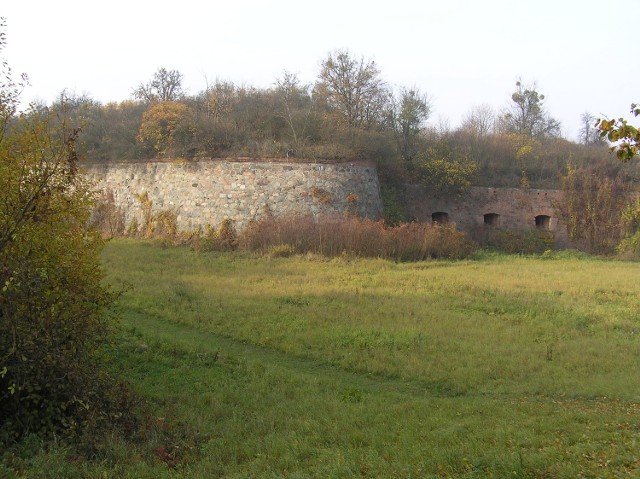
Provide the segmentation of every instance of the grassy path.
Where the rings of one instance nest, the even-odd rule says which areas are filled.
[[[290,374],[319,375],[337,386],[365,389],[378,392],[388,392],[437,397],[450,397],[458,395],[425,382],[415,380],[404,380],[399,378],[377,374],[350,371],[331,364],[306,357],[287,354],[277,350],[205,331],[187,325],[175,323],[140,312],[128,311],[122,324],[147,337],[162,342],[169,343],[180,349],[208,355],[238,357],[280,368]]]
[[[639,464],[634,450],[635,436],[628,421],[640,410],[627,402],[541,397],[492,397],[467,395],[450,398],[417,382],[351,372],[307,358],[301,358],[145,315],[128,311],[124,325],[139,344],[120,351],[122,364],[130,368],[127,374],[158,405],[159,413],[165,414],[192,439],[195,451],[184,468],[163,471],[167,476],[194,477],[546,477],[596,477],[596,472],[617,471],[621,477],[631,477]],[[158,470],[150,471],[149,477],[157,477]]]

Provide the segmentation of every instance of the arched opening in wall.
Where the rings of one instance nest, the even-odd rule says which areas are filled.
[[[449,223],[449,217],[448,213],[444,212],[435,212],[431,215],[432,219],[432,223],[435,224],[445,224]]]
[[[488,214],[484,214],[484,224],[487,226],[497,227],[499,224],[499,217],[500,215],[496,213],[486,213]]]
[[[535,217],[535,224],[536,228],[538,228],[548,230],[550,227],[550,216],[546,215],[538,215],[536,216]]]

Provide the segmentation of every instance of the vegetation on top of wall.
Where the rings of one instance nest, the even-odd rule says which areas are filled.
[[[295,74],[286,72],[268,88],[257,88],[218,79],[198,93],[187,95],[182,87],[183,76],[178,72],[160,68],[149,82],[140,84],[134,91],[134,99],[103,105],[86,95],[74,95],[64,91],[51,106],[39,105],[39,111],[63,111],[83,127],[80,147],[90,161],[130,161],[159,158],[283,158],[312,161],[369,159],[395,173],[394,182],[402,178],[411,181],[430,180],[412,169],[418,159],[431,158],[435,150],[444,169],[462,158],[477,171],[461,179],[463,187],[470,179],[474,185],[544,188],[557,188],[569,162],[579,168],[605,162],[610,173],[633,183],[640,181],[640,171],[637,164],[618,165],[595,128],[595,118],[586,112],[580,119],[583,124],[577,144],[562,137],[560,125],[544,107],[545,97],[535,85],[518,81],[507,108],[499,113],[487,105],[472,106],[460,126],[452,129],[445,121],[437,125],[428,122],[434,110],[427,94],[415,88],[390,87],[376,62],[339,50],[330,52],[322,61],[319,76],[313,84],[303,84]]]
[[[462,152],[455,152],[442,142],[438,142],[417,155],[410,165],[411,174],[434,195],[451,197],[460,196],[471,187],[478,170],[478,165]]]
[[[320,72],[314,84],[303,84],[295,74],[285,72],[270,88],[258,88],[217,80],[197,94],[187,95],[182,87],[181,72],[159,69],[149,82],[140,84],[135,90],[135,99],[115,104],[102,105],[85,96],[68,95],[64,91],[55,103],[38,111],[63,111],[82,126],[81,147],[91,161],[134,160],[180,158],[189,159],[222,157],[279,158],[300,161],[374,160],[378,164],[387,224],[394,225],[409,220],[403,201],[404,183],[422,183],[431,195],[461,195],[470,185],[502,187],[559,188],[568,185],[566,171],[597,171],[600,176],[628,191],[640,185],[640,167],[637,162],[618,162],[608,151],[608,146],[602,137],[626,124],[600,121],[598,133],[594,117],[585,112],[580,119],[582,125],[577,143],[562,137],[561,126],[546,109],[545,96],[536,85],[517,80],[507,108],[497,112],[487,105],[472,106],[459,127],[452,128],[442,121],[438,126],[428,123],[433,107],[427,94],[415,88],[391,87],[385,80],[378,64],[340,49],[329,53],[321,62]],[[620,234],[613,235],[607,245],[596,245],[596,229],[613,226],[615,214],[610,210],[603,218],[587,220],[590,200],[570,201],[562,207],[569,224],[571,238],[590,251],[611,251]],[[317,190],[314,195],[321,201],[328,201],[328,197]],[[626,129],[620,135],[635,131]]]

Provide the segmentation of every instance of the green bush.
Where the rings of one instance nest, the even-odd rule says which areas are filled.
[[[626,259],[640,259],[640,231],[632,235],[628,236],[621,241],[617,247],[616,250],[619,256]]]
[[[554,236],[552,232],[540,229],[533,229],[525,231],[519,231],[497,228],[482,227],[475,230],[472,235],[475,241],[483,248],[495,251],[512,254],[543,254],[544,252],[552,249],[554,244]]]
[[[381,186],[381,195],[383,206],[385,223],[391,226],[396,226],[407,221],[407,216],[402,202],[401,193],[398,187],[396,187],[382,183]]]
[[[472,185],[478,169],[478,165],[466,155],[452,150],[443,142],[438,142],[433,146],[419,153],[412,164],[413,173],[418,182],[426,187],[434,196],[457,196],[467,191]]]
[[[636,259],[640,258],[640,198],[636,198],[635,202],[628,205],[621,213],[621,222],[626,233],[626,235],[621,241],[616,248],[616,252],[622,257],[630,259]]]
[[[77,172],[76,144],[80,130],[68,126],[60,117],[37,111],[17,115],[10,101],[17,101],[17,90],[5,84],[0,90],[0,203],[0,443],[6,444],[31,434],[84,438],[96,437],[98,429],[113,425],[125,416],[123,398],[118,383],[102,372],[96,355],[97,347],[107,338],[108,326],[106,311],[115,296],[102,285],[103,275],[98,257],[102,242],[100,236],[86,228],[93,199],[90,186]]]

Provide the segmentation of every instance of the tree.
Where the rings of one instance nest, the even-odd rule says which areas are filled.
[[[600,132],[600,136],[605,139],[614,144],[611,151],[615,151],[618,159],[623,162],[629,161],[635,157],[640,153],[640,130],[629,124],[626,119],[622,118],[614,119],[610,120],[606,119],[597,119],[596,127]],[[631,104],[631,113],[636,117],[640,115],[640,108],[638,104]]]
[[[13,78],[12,71],[6,59],[2,58],[0,62],[0,139],[3,139],[10,120],[16,113],[19,102],[19,97],[22,90],[28,83],[28,76],[24,73],[20,75],[20,79],[16,82]],[[4,17],[0,17],[0,52],[3,50],[6,43],[6,21]]]
[[[89,434],[95,432],[98,424],[104,425],[116,420],[118,412],[115,399],[117,383],[107,377],[98,366],[95,353],[99,343],[104,340],[107,328],[105,312],[114,297],[102,284],[103,277],[98,256],[101,243],[99,236],[86,228],[93,196],[91,186],[78,172],[77,142],[79,130],[50,112],[32,111],[17,113],[20,85],[12,81],[10,72],[3,61],[0,118],[0,445],[30,433],[82,434],[83,429]],[[4,45],[4,36],[0,36],[0,52]]]
[[[308,121],[313,104],[308,93],[309,87],[301,85],[297,75],[284,71],[282,78],[276,80],[276,93],[279,99],[281,106],[279,116],[285,120],[291,135],[294,148],[298,148],[305,137],[305,131],[308,125]]]
[[[640,258],[640,197],[628,204],[621,214],[621,222],[625,236],[616,248],[617,252],[625,257],[635,258],[636,259]]]
[[[405,88],[401,88],[400,93],[400,98],[398,102],[394,116],[394,123],[396,132],[399,138],[400,147],[403,157],[406,161],[410,161],[416,152],[416,140],[431,112],[431,106],[427,96],[414,87],[410,89]]]
[[[495,115],[493,109],[488,105],[484,104],[482,105],[473,107],[465,117],[462,124],[462,129],[467,132],[477,137],[485,137],[493,131],[495,123]]]
[[[531,85],[524,85],[520,79],[516,83],[516,90],[511,97],[512,102],[500,119],[502,128],[504,133],[512,133],[534,137],[556,137],[560,135],[560,122],[548,115],[544,108],[544,104],[545,96],[537,91],[537,87],[535,83]]]
[[[83,131],[84,143],[87,147],[86,158],[96,161],[101,160],[133,160],[145,157],[145,147],[136,139],[143,114],[146,109],[145,105],[139,102],[131,100],[126,100],[119,103],[109,103],[101,107],[99,115],[93,116],[93,121],[88,124]]]
[[[90,151],[94,151],[100,148],[104,135],[105,124],[102,120],[104,110],[99,102],[93,99],[86,93],[79,95],[64,89],[59,94],[55,101],[48,107],[41,107],[40,111],[44,112],[48,110],[60,117],[63,118],[70,124],[76,125],[82,129],[82,133],[77,146],[79,153],[83,156]]]
[[[190,100],[191,109],[194,114],[195,141],[200,152],[210,156],[220,155],[222,151],[227,151],[237,142],[236,127],[231,115],[238,101],[237,87],[231,82],[217,80],[212,85],[207,79],[206,89]]]
[[[464,153],[453,150],[444,140],[438,140],[431,146],[417,155],[412,165],[412,169],[420,184],[426,187],[430,194],[436,195],[453,196],[460,195],[467,191],[471,186],[478,169],[477,164],[468,158]]]
[[[232,111],[237,101],[237,87],[231,82],[218,80],[212,85],[207,81],[207,85],[205,90],[199,94],[198,99],[203,104],[207,119],[216,122],[220,121]]]
[[[187,145],[194,134],[188,108],[185,104],[171,101],[163,101],[152,105],[143,113],[138,135],[138,141],[149,144],[158,154],[174,154],[176,147]]]
[[[621,214],[628,202],[625,184],[618,178],[613,178],[604,171],[596,167],[579,169],[569,165],[567,173],[562,179],[562,185],[563,199],[558,206],[565,222],[570,239],[582,249],[592,253],[611,253],[625,233],[625,225]]]
[[[338,112],[347,128],[366,128],[377,124],[382,121],[389,101],[389,91],[385,83],[380,76],[380,71],[374,61],[354,58],[348,51],[336,51],[329,54],[327,58],[322,62],[318,81],[316,85],[316,91],[324,100],[330,108]]]
[[[179,100],[184,94],[182,86],[183,75],[177,70],[167,70],[164,68],[159,68],[154,74],[152,80],[145,84],[141,83],[133,92],[134,97],[147,103],[174,101]]]
[[[596,118],[588,112],[584,112],[580,117],[581,123],[581,127],[579,133],[579,140],[581,144],[588,145],[592,145],[601,142],[599,132],[596,127]]]

